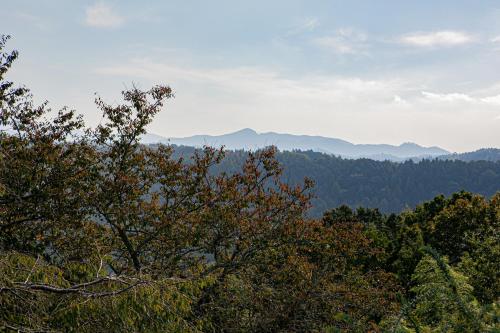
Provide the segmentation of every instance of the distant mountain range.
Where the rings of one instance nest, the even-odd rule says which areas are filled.
[[[254,150],[268,146],[273,145],[282,151],[292,151],[297,150],[306,151],[310,150],[329,154],[351,159],[367,158],[375,160],[382,160],[403,161],[411,158],[418,160],[425,158],[436,158],[441,156],[450,154],[450,152],[438,147],[424,147],[414,143],[404,143],[398,146],[386,144],[355,144],[336,138],[331,138],[318,136],[282,134],[272,132],[260,133],[248,128],[236,132],[218,136],[204,135],[199,135],[182,138],[167,138],[149,133],[144,136],[142,140],[144,144],[163,143],[196,147],[201,147],[205,145],[217,147],[224,145],[228,150]]]

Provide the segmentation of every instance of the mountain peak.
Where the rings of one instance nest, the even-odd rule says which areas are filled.
[[[421,146],[415,143],[411,142],[405,142],[399,145],[401,147],[421,147]]]
[[[170,138],[169,142],[173,144],[197,147],[202,147],[206,145],[215,147],[224,146],[229,150],[254,150],[273,145],[282,150],[292,151],[293,150],[309,150],[318,151],[330,154],[342,156],[348,158],[364,158],[401,160],[421,156],[440,156],[449,153],[442,149],[435,147],[423,147],[417,144],[407,142],[398,146],[383,144],[354,144],[340,139],[317,136],[283,134],[271,132],[263,133],[258,133],[254,130],[250,128],[243,128],[243,129],[224,135],[198,135],[190,137],[180,138]],[[155,138],[150,138],[151,142]]]
[[[257,132],[254,130],[250,128],[244,128],[240,130],[232,133],[230,134],[234,134],[251,135],[257,135]]]

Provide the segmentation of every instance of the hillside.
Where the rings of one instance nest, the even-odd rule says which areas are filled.
[[[291,136],[281,153],[273,146],[261,149],[239,150],[154,144],[165,139],[144,133],[175,92],[168,85],[156,85],[145,91],[134,86],[122,92],[122,101],[95,98],[100,121],[94,126],[86,126],[84,115],[66,107],[55,113],[48,103],[39,104],[29,89],[3,78],[19,53],[1,51],[9,37],[0,35],[0,332],[61,332],[84,333],[113,332],[259,333],[264,332],[499,332],[500,286],[500,161],[461,161],[457,158],[494,158],[495,150],[445,159],[435,158],[394,162],[355,157],[348,159],[330,153],[294,150],[302,145],[324,142],[382,158],[428,150],[417,145],[355,145],[336,139]],[[229,142],[244,144],[247,136],[260,140],[266,136],[247,130],[235,133]],[[89,11],[100,16],[108,10],[103,3]],[[50,68],[47,84],[59,73]],[[203,142],[217,147],[217,142]]]
[[[419,162],[408,161],[400,163],[388,161],[376,161],[369,159],[348,159],[311,151],[278,152],[276,157],[284,169],[282,177],[283,181],[292,184],[300,184],[305,177],[311,178],[315,183],[313,205],[311,212],[312,216],[319,216],[326,210],[344,204],[354,208],[359,206],[377,208],[386,213],[396,213],[408,208],[413,208],[418,204],[441,194],[448,195],[458,191],[465,190],[489,196],[500,190],[500,162],[484,161],[474,161],[468,162],[457,160],[423,160]],[[214,168],[213,172],[217,173],[222,171],[231,172],[238,172],[247,155],[245,151],[228,151],[222,163]],[[191,155],[195,149],[191,147],[176,147],[177,155]]]
[[[466,161],[476,161],[480,160],[489,161],[500,161],[500,149],[494,148],[485,148],[474,151],[458,154],[457,153],[446,155],[439,157],[441,159],[457,160]]]

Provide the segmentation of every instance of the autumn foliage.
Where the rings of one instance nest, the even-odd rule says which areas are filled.
[[[425,311],[439,305],[426,296],[427,288],[437,287],[456,307],[456,319],[463,329],[485,329],[493,326],[486,317],[498,309],[498,273],[492,268],[498,261],[498,228],[500,212],[498,195],[490,201],[479,197],[462,194],[450,201],[443,198],[398,216],[383,216],[375,210],[358,210],[342,207],[327,212],[321,220],[308,218],[313,185],[307,178],[301,186],[290,186],[282,182],[280,166],[274,158],[275,148],[249,153],[242,169],[234,173],[214,173],[212,168],[224,158],[224,151],[206,147],[187,159],[173,158],[174,148],[166,145],[146,146],[139,142],[147,127],[174,92],[167,86],[156,86],[147,91],[136,88],[123,92],[123,105],[110,105],[98,97],[95,102],[104,117],[98,127],[88,129],[75,111],[66,109],[53,113],[47,103],[35,106],[27,88],[17,88],[4,77],[18,53],[0,53],[0,326],[3,331],[118,332],[320,332],[397,330],[403,332],[418,331],[420,326],[432,329],[442,322],[427,320]],[[421,248],[427,244],[437,249],[450,260],[424,254]],[[421,278],[426,269],[432,269],[435,285]],[[423,292],[426,303],[407,304]],[[479,310],[488,303],[494,310]],[[459,302],[469,304],[465,313]],[[483,257],[485,251],[493,252],[490,257]],[[1,50],[8,38],[0,41]]]

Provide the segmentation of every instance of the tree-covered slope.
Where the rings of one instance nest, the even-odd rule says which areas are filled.
[[[482,161],[438,160],[423,160],[419,162],[408,161],[401,163],[386,161],[376,161],[369,159],[345,159],[326,154],[309,151],[289,151],[277,153],[277,158],[284,170],[283,175],[283,181],[293,184],[300,184],[306,176],[315,181],[313,205],[311,212],[312,216],[319,216],[324,210],[344,204],[353,207],[376,207],[385,212],[399,212],[407,208],[413,208],[418,204],[441,194],[447,195],[459,191],[464,190],[490,196],[500,189],[500,162]],[[241,166],[247,155],[245,151],[228,151],[225,158],[220,165],[216,166],[214,172],[235,172],[240,170]],[[178,155],[190,155],[195,149],[190,147],[176,147]]]
[[[439,157],[441,159],[459,160],[466,161],[476,161],[480,160],[491,161],[500,161],[500,149],[494,148],[484,148],[475,151],[457,154],[457,153],[446,155]]]
[[[481,161],[467,162],[455,161],[424,160],[417,163],[410,161],[402,163],[382,162],[367,159],[349,160],[311,152],[302,152],[278,154],[278,159],[283,165],[285,169],[285,176],[295,183],[305,176],[312,178],[316,184],[315,190],[317,197],[313,204],[316,212],[343,204],[351,206],[377,207],[385,212],[398,212],[408,207],[413,207],[422,202],[440,194],[448,195],[456,191],[465,190],[490,196],[500,189],[500,163]]]
[[[409,332],[499,332],[500,192],[489,198],[462,191],[448,197],[440,196],[399,214],[383,215],[376,209],[342,206],[325,211],[322,218],[314,219],[309,216],[311,181],[291,187],[306,174],[316,178],[318,194],[371,195],[384,182],[402,190],[420,195],[433,186],[479,186],[486,190],[497,187],[498,164],[429,161],[399,164],[344,160],[316,153],[284,153],[277,155],[273,147],[255,152],[225,152],[208,147],[196,152],[194,148],[156,147],[141,144],[139,138],[173,92],[168,86],[155,86],[145,92],[136,88],[123,92],[123,103],[110,105],[98,97],[96,103],[104,118],[95,128],[89,128],[75,112],[63,108],[52,118],[47,104],[36,106],[28,90],[2,78],[17,56],[17,52],[1,53],[7,38],[0,36],[0,128],[15,128],[15,132],[0,131],[0,332],[207,332]],[[179,160],[180,155],[192,155],[190,159]],[[385,192],[385,198],[397,197]]]

